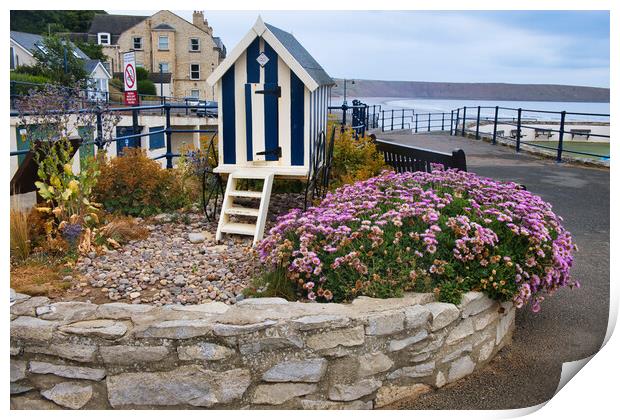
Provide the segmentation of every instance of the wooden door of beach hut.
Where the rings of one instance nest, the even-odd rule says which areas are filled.
[[[253,27],[206,81],[215,87],[219,97],[218,130],[219,163],[214,172],[229,175],[216,237],[219,241],[223,233],[232,233],[252,235],[255,243],[262,238],[272,184],[274,177],[307,178],[311,170],[313,155],[321,134],[327,130],[327,110],[331,88],[335,83],[316,61],[292,34],[265,23],[259,17]],[[261,192],[241,190],[239,179],[263,180],[263,187]],[[243,207],[235,203],[235,197],[255,198],[260,200],[258,209]],[[241,216],[257,219],[254,223],[233,222],[230,216]]]

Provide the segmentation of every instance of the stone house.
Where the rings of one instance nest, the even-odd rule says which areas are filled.
[[[38,50],[46,54],[43,43],[43,37],[39,35],[15,31],[10,31],[10,69],[12,70],[21,65],[35,65],[37,61],[34,56],[34,52]],[[90,59],[87,55],[76,46],[71,44],[71,53],[83,61],[83,66],[88,75],[88,88],[87,93],[90,100],[106,100],[109,90],[108,81],[113,77],[99,60]]]
[[[89,41],[103,45],[103,51],[109,58],[108,65],[112,72],[122,72],[122,53],[133,49],[136,54],[136,65],[142,66],[152,73],[162,73],[170,73],[171,86],[168,94],[177,98],[192,97],[214,100],[213,90],[207,86],[206,79],[225,57],[225,47],[219,38],[213,36],[213,30],[208,24],[202,12],[194,11],[191,23],[169,11],[163,10],[151,16],[95,15],[88,34]]]

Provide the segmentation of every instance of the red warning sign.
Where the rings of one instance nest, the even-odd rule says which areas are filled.
[[[139,105],[139,98],[137,90],[137,79],[135,67],[135,54],[132,50],[132,52],[128,52],[123,55],[124,69],[124,103],[127,105]]]

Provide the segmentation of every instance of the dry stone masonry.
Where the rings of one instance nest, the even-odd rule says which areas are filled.
[[[435,302],[432,294],[409,294],[402,298],[385,299],[359,298],[350,304],[328,304],[289,302],[278,298],[246,299],[231,306],[218,302],[192,306],[172,305],[160,307],[140,304],[110,303],[99,305],[81,302],[51,302],[46,298],[14,294],[11,309],[11,406],[16,409],[59,408],[79,409],[200,408],[372,409],[386,406],[403,399],[412,399],[465,377],[486,364],[504,346],[511,341],[516,309],[509,303],[496,303],[476,291],[465,295],[460,305]]]

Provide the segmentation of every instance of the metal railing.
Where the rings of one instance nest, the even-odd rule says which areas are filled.
[[[205,100],[199,98],[138,94],[139,102],[143,105],[164,105],[168,103],[179,105],[186,105],[185,111],[185,115],[196,114],[204,114],[210,117],[217,117],[217,102]],[[78,91],[84,108],[88,104],[99,104],[123,106],[122,97],[122,92],[118,95],[114,95],[107,91],[103,91],[95,89],[79,89]],[[30,90],[39,90],[51,85],[51,84],[16,81],[12,80],[10,83],[10,109],[13,110],[17,109],[17,103],[20,98],[27,97]],[[159,112],[163,115],[163,109]]]
[[[180,154],[172,152],[172,136],[176,133],[206,133],[213,134],[213,138],[217,133],[217,129],[184,129],[174,128],[171,123],[171,116],[174,110],[183,110],[187,111],[188,108],[196,108],[192,105],[166,103],[158,105],[146,105],[130,107],[117,107],[104,109],[100,108],[59,111],[68,114],[87,113],[94,113],[96,117],[95,135],[93,140],[80,142],[80,145],[95,145],[98,151],[106,147],[106,145],[113,142],[126,141],[159,134],[165,134],[165,143],[166,153],[159,156],[154,157],[153,160],[166,159],[166,168],[170,169],[173,168],[173,158],[182,156]],[[131,110],[132,116],[132,128],[133,134],[106,139],[103,138],[103,115],[107,112],[126,112]],[[144,133],[140,132],[139,117],[140,112],[149,113],[154,111],[161,112],[165,117],[165,121],[164,128],[160,130],[155,130]],[[30,149],[10,151],[10,156],[16,156],[25,155],[31,152]],[[34,113],[23,113],[11,112],[11,116],[19,116],[28,117]],[[217,107],[210,106],[208,110],[217,114]],[[206,112],[208,107],[204,106],[205,112],[204,118],[207,118]]]
[[[557,111],[491,106],[462,107],[446,112],[417,112],[413,109],[404,108],[394,109],[385,109],[380,105],[367,105],[355,100],[352,106],[345,105],[329,107],[331,113],[336,112],[343,126],[348,122],[361,133],[370,128],[382,131],[410,130],[414,133],[431,132],[448,132],[452,135],[471,135],[476,139],[488,138],[495,145],[500,138],[515,146],[516,151],[520,152],[523,145],[542,150],[552,150],[556,159],[560,163],[565,153],[601,159],[609,159],[609,155],[571,148],[565,136],[570,135],[572,139],[578,137],[610,139],[610,135],[587,128],[572,128],[569,126],[581,125],[592,126],[609,125],[610,114],[566,111]],[[534,139],[545,135],[548,143],[540,141],[536,143],[527,139],[524,130],[533,131]],[[498,130],[498,125],[514,127],[507,136],[504,130]],[[557,136],[557,146],[552,138]],[[492,127],[492,131],[486,131],[488,127]]]
[[[566,135],[577,136],[581,136],[610,139],[610,134],[596,133],[589,129],[570,129],[569,125],[579,124],[592,126],[601,125],[609,125],[610,114],[560,111],[539,110],[520,108],[478,106],[457,108],[451,112],[455,119],[454,126],[450,131],[451,135],[473,135],[475,139],[490,138],[492,144],[497,144],[498,138],[514,144],[516,152],[520,152],[523,145],[541,149],[555,151],[556,162],[562,162],[563,153],[568,153],[603,159],[609,159],[609,155],[570,149],[565,142]],[[548,141],[556,132],[558,137],[557,146],[539,144],[524,140],[524,129],[534,130],[534,139],[542,135],[547,136]],[[505,135],[504,130],[498,130],[498,124],[514,127],[509,136]],[[492,131],[481,131],[484,127],[492,125]],[[598,117],[599,121],[583,121],[583,118],[590,119]],[[538,122],[538,126],[530,125]],[[546,116],[541,121],[540,116]]]

